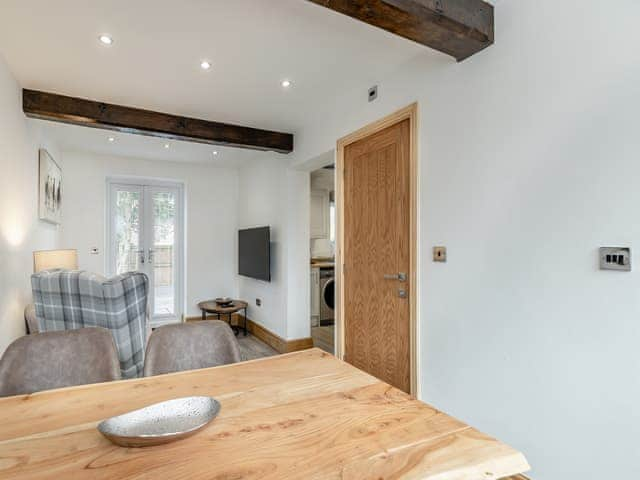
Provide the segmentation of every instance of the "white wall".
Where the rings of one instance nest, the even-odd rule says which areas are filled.
[[[287,169],[287,157],[276,155],[270,158],[260,158],[240,170],[239,228],[262,226],[271,226],[271,283],[239,276],[240,297],[250,302],[247,316],[283,338],[293,339],[309,337],[309,309],[301,317],[302,304],[308,303],[309,289],[300,289],[300,282],[306,280],[308,285],[308,240],[309,178],[307,173]],[[258,297],[262,302],[260,308],[255,304]],[[297,319],[306,318],[306,325]]]
[[[308,172],[288,169],[286,194],[287,198],[286,214],[287,222],[288,242],[287,253],[287,339],[306,338],[310,336],[310,252],[309,248],[310,226],[309,220],[310,202],[310,177]]]
[[[524,451],[533,467],[535,480],[639,478],[640,392],[640,258],[635,251],[633,273],[603,272],[597,269],[597,247],[607,245],[640,248],[640,222],[636,221],[640,199],[640,138],[637,115],[640,104],[640,63],[638,59],[640,3],[633,1],[606,2],[594,1],[496,1],[496,45],[460,64],[444,57],[435,64],[419,58],[379,83],[379,100],[368,105],[363,88],[326,104],[295,139],[299,164],[336,144],[335,139],[414,101],[419,101],[420,129],[420,309],[421,386],[423,399]],[[433,245],[448,245],[448,263],[436,265],[429,260]]]
[[[58,247],[58,227],[38,220],[38,148],[46,148],[64,170],[64,165],[57,147],[45,137],[37,126],[29,124],[22,111],[22,96],[20,88],[6,66],[4,59],[0,56],[0,356],[10,342],[25,333],[23,310],[26,304],[31,302],[30,276],[33,271],[32,251],[43,249],[54,249]]]
[[[249,302],[248,317],[282,337],[286,337],[286,252],[285,248],[286,230],[286,221],[284,213],[287,199],[283,196],[286,164],[276,159],[262,159],[254,162],[239,171],[239,221],[238,225],[240,229],[262,226],[270,226],[271,238],[271,281],[269,282],[239,276],[239,297]],[[256,299],[261,299],[261,306],[256,306]]]
[[[186,315],[200,315],[196,305],[199,301],[220,296],[238,296],[238,287],[235,268],[238,188],[238,171],[199,164],[143,160],[78,152],[65,152],[65,203],[63,208],[64,222],[62,230],[62,244],[67,248],[78,248],[80,268],[101,273],[105,273],[105,256],[106,178],[112,176],[124,176],[145,177],[182,182],[185,187],[187,249],[186,280]],[[99,247],[100,255],[90,254],[91,247]]]

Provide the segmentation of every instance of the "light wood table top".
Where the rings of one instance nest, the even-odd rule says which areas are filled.
[[[226,366],[146,378],[75,387],[0,399],[0,479],[11,479],[320,479],[403,479],[462,480],[495,479],[523,472],[529,468],[522,454],[494,439],[317,349]],[[218,399],[222,406],[220,414],[209,426],[188,439],[160,446],[127,449],[113,445],[96,431],[96,424],[105,418],[160,401],[189,395],[210,395]]]

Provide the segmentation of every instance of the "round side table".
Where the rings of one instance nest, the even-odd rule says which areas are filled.
[[[222,315],[228,315],[228,322],[234,331],[237,336],[239,332],[238,326],[231,326],[232,314],[244,310],[244,336],[247,336],[247,311],[248,303],[242,300],[233,300],[231,304],[224,306],[217,304],[215,300],[207,300],[198,303],[198,307],[202,312],[202,319],[206,320],[207,313],[216,314],[219,321]]]

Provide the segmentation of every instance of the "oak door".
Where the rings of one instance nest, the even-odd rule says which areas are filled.
[[[355,366],[408,393],[411,387],[410,310],[409,296],[410,266],[410,200],[410,120],[406,119],[348,145],[344,149],[343,205],[344,213],[344,346],[344,359]]]

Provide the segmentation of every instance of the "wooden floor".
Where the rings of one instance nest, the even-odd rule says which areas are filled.
[[[249,334],[245,337],[241,331],[237,337],[239,343],[242,360],[250,360],[277,355],[280,353],[253,335]],[[311,327],[311,333],[313,341],[313,346],[321,349],[331,354],[334,354],[334,325],[329,326]],[[199,319],[192,319],[191,321],[199,321]]]
[[[320,326],[311,328],[311,334],[313,341],[313,346],[323,350],[331,354],[335,354],[334,347],[334,326],[332,325],[330,326]]]
[[[271,347],[254,336],[250,334],[245,337],[243,333],[240,333],[237,337],[240,349],[242,360],[249,360],[277,355],[280,353]]]
[[[280,353],[256,337],[250,334],[246,338],[241,332],[237,337],[240,347],[242,360],[249,360],[277,355]],[[321,327],[312,327],[312,333],[313,345],[329,353],[334,354],[334,326],[323,326]]]

